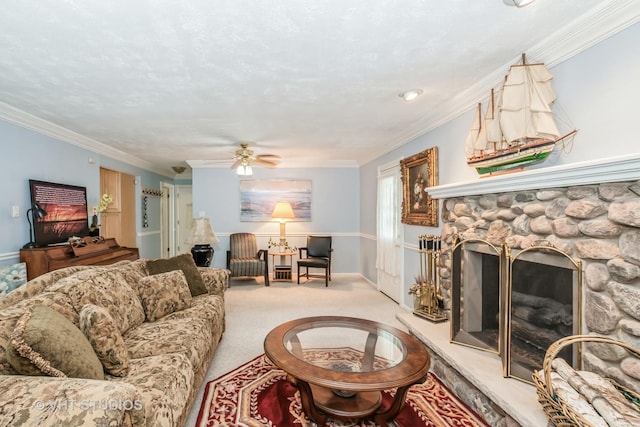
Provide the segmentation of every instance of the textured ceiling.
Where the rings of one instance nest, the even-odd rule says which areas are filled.
[[[631,0],[538,0],[526,8],[507,7],[502,0],[268,0],[145,0],[24,0],[3,3],[0,23],[0,117],[117,157],[124,157],[169,175],[171,165],[229,164],[240,142],[250,142],[257,154],[273,153],[283,156],[283,165],[361,165],[462,113],[480,100],[524,50],[534,60],[559,62],[585,46],[563,42],[586,37],[581,32],[590,25],[621,28],[638,17],[619,18],[619,7],[638,10]],[[425,93],[411,103],[404,102],[397,94],[418,87]]]

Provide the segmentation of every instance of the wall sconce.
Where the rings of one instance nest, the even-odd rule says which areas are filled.
[[[25,249],[31,249],[37,247],[36,243],[34,242],[35,238],[34,229],[33,229],[36,218],[43,218],[48,214],[38,203],[34,202],[31,208],[27,210],[26,214],[29,224],[30,241],[22,247]],[[30,216],[30,212],[33,219],[33,224]]]

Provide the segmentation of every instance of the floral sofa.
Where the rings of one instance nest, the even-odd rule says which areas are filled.
[[[34,279],[0,299],[0,426],[78,426],[183,426],[224,329],[224,294],[229,278],[229,270],[196,267],[189,253],[172,259],[125,261],[109,266],[85,266],[71,267],[51,272]]]

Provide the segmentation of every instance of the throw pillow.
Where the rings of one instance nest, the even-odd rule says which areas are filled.
[[[9,362],[16,371],[24,375],[45,375],[57,377],[65,377],[95,379],[104,379],[103,368],[90,343],[78,328],[62,315],[48,307],[40,305],[35,305],[27,308],[26,312],[18,321],[10,342],[6,350],[6,355]]]
[[[144,311],[136,294],[130,284],[137,283],[142,276],[137,270],[129,265],[125,265],[115,268],[97,268],[78,272],[60,280],[50,287],[51,291],[64,293],[70,298],[75,310],[79,313],[84,305],[93,304],[105,308],[118,326],[119,330],[123,334],[128,330],[143,324],[145,316]]]
[[[126,375],[129,369],[129,354],[117,325],[107,310],[101,307],[91,304],[86,304],[81,310],[79,316],[80,329],[89,341],[106,371],[115,376],[122,376]]]
[[[176,270],[142,278],[135,287],[145,312],[146,319],[151,322],[155,321],[163,317],[176,311],[182,310],[191,306],[192,296],[184,273],[180,270]]]
[[[147,263],[147,268],[150,275],[153,275],[175,270],[182,270],[186,278],[192,296],[195,296],[207,293],[207,289],[204,283],[191,254],[183,254],[178,256],[166,259],[149,260]]]

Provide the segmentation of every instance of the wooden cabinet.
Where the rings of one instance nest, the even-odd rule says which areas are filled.
[[[27,273],[27,279],[30,280],[43,274],[48,272],[66,267],[80,265],[106,265],[125,260],[135,260],[139,258],[139,253],[138,248],[120,246],[114,238],[106,238],[102,250],[76,256],[69,245],[64,245],[20,250],[20,261],[26,263]]]

